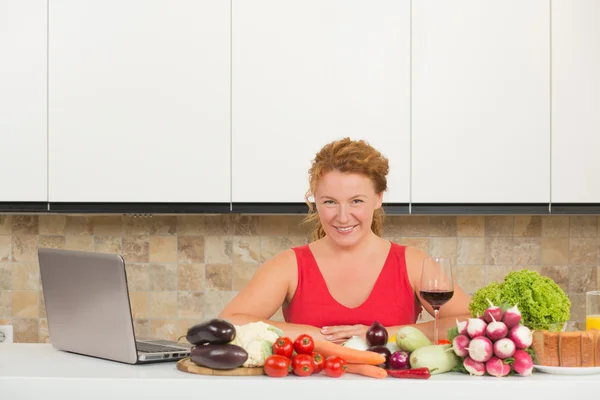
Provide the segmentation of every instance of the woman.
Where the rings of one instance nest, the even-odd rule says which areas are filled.
[[[309,171],[309,189],[305,197],[310,209],[308,220],[316,223],[312,243],[285,250],[263,264],[243,290],[225,308],[219,316],[237,325],[258,321],[264,321],[282,329],[286,336],[294,338],[305,332],[317,339],[325,339],[340,343],[355,335],[364,337],[369,326],[375,321],[385,325],[391,337],[401,326],[414,325],[433,339],[433,322],[416,324],[422,305],[433,316],[433,310],[419,295],[422,262],[428,255],[415,248],[398,245],[382,238],[382,224],[383,220],[382,195],[387,188],[388,160],[379,152],[363,141],[352,141],[346,138],[326,145],[317,154]],[[456,324],[456,318],[462,320],[468,317],[469,296],[455,284],[454,296],[440,311],[440,338],[445,338],[448,329]],[[268,320],[282,306],[286,323]],[[310,198],[314,197],[315,213]]]

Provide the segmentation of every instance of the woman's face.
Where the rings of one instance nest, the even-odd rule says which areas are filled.
[[[374,211],[382,206],[382,194],[376,194],[372,181],[367,176],[351,173],[343,173],[336,171],[326,173],[318,182],[314,194],[315,202],[321,223],[327,236],[337,244],[344,247],[351,247],[370,234]]]

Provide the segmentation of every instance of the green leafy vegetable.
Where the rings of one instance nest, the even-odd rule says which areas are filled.
[[[450,341],[450,343],[453,343],[454,338],[459,335],[458,330],[459,329],[455,326],[448,330],[447,335],[448,341]]]
[[[263,339],[257,339],[260,341],[262,353],[263,353],[263,359],[265,360],[270,356],[273,354],[272,351],[273,342]]]
[[[284,335],[283,331],[280,329],[272,325],[269,325],[267,328],[268,330],[273,332],[277,334],[279,337],[283,337]]]
[[[461,359],[460,363],[459,361],[456,366],[451,369],[451,372],[457,372],[467,374],[469,374],[464,365],[464,363]]]
[[[493,282],[475,292],[469,306],[470,311],[473,316],[481,316],[489,305],[487,298],[493,303],[500,306],[504,309],[517,305],[522,317],[522,324],[532,329],[539,330],[559,330],[563,327],[555,324],[569,321],[571,303],[565,292],[551,279],[541,275],[537,272],[524,269],[510,272],[501,283]]]

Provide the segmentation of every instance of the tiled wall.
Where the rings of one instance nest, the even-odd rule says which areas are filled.
[[[308,242],[309,228],[300,226],[301,216],[196,216],[155,216],[148,218],[112,216],[50,215],[0,215],[0,325],[13,324],[16,342],[48,342],[46,314],[40,284],[36,249],[40,247],[48,247],[121,253],[126,261],[136,331],[140,334],[173,339],[184,334],[189,325],[216,316],[224,305],[246,284],[261,263],[284,249]],[[584,321],[584,291],[598,288],[600,273],[599,217],[525,216],[445,216],[441,217],[413,216],[387,217],[385,224],[385,237],[397,242],[418,247],[434,255],[450,255],[455,262],[457,282],[470,293],[489,282],[501,279],[511,270],[525,268],[536,270],[554,279],[569,295],[573,303],[572,320]],[[282,320],[280,312],[275,317]]]

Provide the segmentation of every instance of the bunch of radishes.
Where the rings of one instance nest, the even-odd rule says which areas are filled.
[[[487,374],[498,377],[507,376],[512,370],[517,374],[525,376],[532,374],[533,366],[532,358],[526,350],[531,346],[533,339],[532,331],[521,323],[521,313],[516,305],[503,312],[501,308],[493,305],[489,299],[490,307],[486,309],[483,316],[469,319],[460,323],[457,321],[458,334],[453,340],[452,347],[456,355],[462,358],[464,368],[472,375],[481,376]]]

